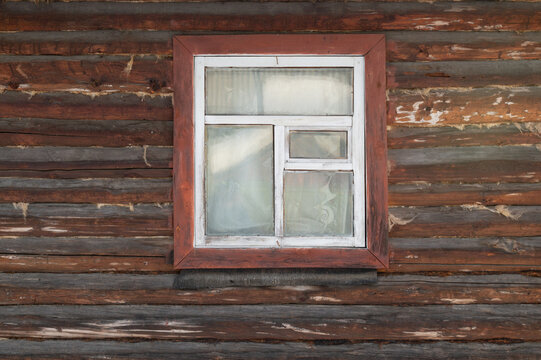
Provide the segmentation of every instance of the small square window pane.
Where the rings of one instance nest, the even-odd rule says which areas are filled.
[[[261,126],[242,126],[206,125],[205,195],[206,205],[206,235],[274,235],[274,197],[273,148],[273,127],[265,125]]]
[[[334,159],[343,159],[347,158],[347,131],[290,131],[289,136],[289,157],[294,158]]]
[[[206,68],[206,114],[213,115],[351,115],[353,99],[353,68]]]
[[[351,172],[313,171],[300,172],[285,172],[284,191],[284,231],[286,236],[353,236],[353,231],[353,178]]]

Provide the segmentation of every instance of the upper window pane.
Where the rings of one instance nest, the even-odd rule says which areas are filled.
[[[294,158],[334,159],[343,159],[347,158],[347,131],[291,131],[289,135],[289,157]]]
[[[353,99],[353,68],[206,68],[206,114],[213,115],[352,115]]]

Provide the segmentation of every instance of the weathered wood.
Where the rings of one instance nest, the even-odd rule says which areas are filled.
[[[0,253],[5,254],[23,254],[28,255],[32,254],[43,255],[104,255],[108,256],[112,255],[123,256],[167,256],[173,244],[172,238],[164,236],[160,237],[119,237],[115,238],[105,237],[8,237],[0,237],[1,246]]]
[[[541,87],[503,87],[505,88],[455,89],[430,89],[408,90],[395,90],[389,92],[388,107],[388,125],[422,126],[465,125],[471,124],[512,122],[516,123],[525,122],[538,122],[541,117],[541,106],[537,100],[541,97]]]
[[[66,273],[97,272],[152,272],[174,272],[172,265],[167,264],[165,257],[145,257],[123,256],[92,256],[38,255],[0,255],[0,271],[5,272],[20,272],[18,273],[31,272]],[[126,230],[126,234],[130,235]]]
[[[212,269],[181,270],[179,275],[175,279],[173,287],[176,289],[192,290],[201,289],[212,289],[234,287],[253,287],[286,286],[357,286],[363,284],[373,284],[377,282],[377,270],[357,269],[294,269],[234,269],[230,270]]]
[[[116,169],[96,170],[92,169],[72,170],[45,170],[41,171],[37,170],[0,170],[0,178],[5,177],[18,177],[37,178],[60,179],[72,179],[105,178],[166,178],[171,180],[172,176],[172,169],[131,169],[127,168],[125,169]]]
[[[389,234],[393,237],[451,237],[455,237],[534,236],[541,236],[541,206],[516,206],[486,207],[478,205],[465,205],[460,207],[455,206],[445,207],[424,207],[412,208],[398,207],[390,209],[390,221],[395,224]],[[539,254],[527,252],[526,257],[533,256],[539,265]]]
[[[388,136],[389,148],[412,148],[470,146],[496,145],[500,146],[507,145],[537,144],[541,142],[541,124],[537,123],[517,123],[507,124],[492,124],[487,126],[477,125],[463,125],[455,127],[450,126],[432,127],[401,127],[393,126],[387,131]]]
[[[0,202],[21,202],[25,203],[48,202],[73,203],[167,203],[172,201],[171,192],[171,179],[92,179],[78,180],[64,179],[60,180],[46,179],[10,178],[0,178]]]
[[[0,235],[7,236],[51,236],[55,237],[78,236],[168,236],[172,235],[171,220],[171,206],[166,204],[158,204],[154,205],[144,204],[125,206],[106,204],[89,205],[85,204],[67,204],[40,203],[36,204],[0,204]]]
[[[238,2],[226,3],[218,7],[203,3],[171,3],[166,5],[149,3],[83,3],[49,4],[46,14],[31,4],[17,2],[2,4],[0,19],[0,31],[53,30],[102,30],[109,29],[132,30],[207,31],[347,31],[419,30],[531,31],[541,31],[541,12],[538,3],[478,3],[466,2],[461,4],[447,3],[428,4],[424,3],[381,3],[377,4],[363,3],[336,4],[332,7],[322,4],[308,2],[298,3],[250,3]]]
[[[534,144],[524,146],[505,146],[499,147],[495,146],[447,147],[416,149],[397,149],[389,150],[390,183],[398,183],[425,181],[430,183],[437,182],[465,182],[469,183],[496,182],[538,182],[541,175],[541,153]]]
[[[512,60],[539,59],[541,54],[541,38],[539,33],[510,33],[500,32],[496,33],[484,32],[473,33],[467,32],[388,32],[387,37],[387,61],[440,61],[453,60],[458,61],[485,60]]]
[[[171,168],[172,147],[156,147],[152,146],[146,147],[105,148],[93,147],[89,148],[81,147],[59,147],[0,147],[0,169],[5,170],[18,169],[41,170],[112,169],[155,168]]]
[[[539,343],[517,343],[513,344],[440,342],[418,343],[371,343],[337,344],[333,345],[294,342],[276,343],[228,342],[219,343],[197,342],[176,342],[160,341],[131,343],[111,341],[47,340],[38,342],[25,340],[3,340],[0,346],[0,355],[7,359],[25,359],[37,357],[41,359],[67,359],[71,360],[88,359],[152,359],[175,360],[181,357],[185,359],[217,358],[238,359],[273,359],[296,358],[325,359],[356,359],[363,358],[392,360],[397,359],[416,360],[437,358],[445,354],[445,358],[455,360],[473,358],[483,360],[515,360],[534,359],[541,350]]]
[[[167,93],[172,91],[171,70],[171,59],[158,59],[152,56],[133,57],[119,56],[99,56],[89,55],[68,57],[50,56],[0,57],[0,85],[13,90],[20,89],[27,91],[74,91],[78,92],[91,91],[124,91],[156,93]]]
[[[535,60],[541,57],[541,43],[539,33],[533,32],[518,33],[502,32],[479,32],[474,34],[459,32],[425,32],[404,31],[400,32],[386,32],[387,42],[387,60],[393,62],[403,61],[488,60]],[[0,34],[0,55],[54,55],[71,56],[96,54],[123,55],[131,54],[138,55],[146,55],[150,54],[172,56],[172,37],[178,33],[167,31],[121,31],[101,30],[99,31],[80,31],[61,32],[37,31]]]
[[[419,183],[413,184],[391,185],[389,189],[390,196],[389,201],[389,205],[414,206],[444,206],[470,204],[493,205],[541,205],[541,184],[537,183],[533,184],[462,184],[458,185],[450,184],[438,184]]]
[[[495,85],[511,85],[520,86],[541,84],[541,60],[503,60],[499,61],[466,61],[456,62],[452,61],[430,62],[412,62],[392,63],[387,66],[387,88],[420,88],[443,87],[475,87]]]
[[[123,120],[119,121],[111,120],[104,121],[88,120],[81,120],[77,121],[69,120],[43,119],[20,119],[0,119],[0,146],[73,146],[77,147],[92,146],[118,147],[140,145],[151,145],[172,146],[172,121],[137,121]]]
[[[186,340],[195,339],[237,340],[350,340],[354,341],[381,340],[459,340],[464,341],[502,339],[528,341],[539,341],[541,334],[541,323],[537,320],[541,314],[541,309],[538,305],[523,304],[519,305],[434,305],[409,308],[407,312],[397,306],[339,305],[313,305],[300,307],[292,305],[248,305],[219,305],[210,307],[192,306],[145,306],[129,305],[77,306],[68,305],[64,306],[45,305],[35,306],[0,306],[1,319],[0,335],[13,338],[36,339],[166,339]]]
[[[300,286],[245,288],[228,288],[192,291],[181,291],[172,288],[176,275],[170,274],[150,275],[136,274],[81,274],[20,273],[16,274],[0,274],[0,305],[91,304],[166,304],[189,305],[250,304],[335,304],[396,305],[464,304],[498,304],[541,303],[541,278],[521,275],[473,275],[451,276],[393,275],[379,276],[377,284],[341,287]]]
[[[134,94],[105,94],[93,97],[93,93],[81,94],[56,92],[50,93],[26,94],[19,91],[5,91],[0,96],[0,117],[7,118],[23,118],[27,117],[72,120],[151,120],[172,121],[173,115],[171,96],[138,96]]]

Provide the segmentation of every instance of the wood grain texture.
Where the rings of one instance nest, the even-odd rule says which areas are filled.
[[[500,87],[472,89],[467,88],[455,89],[444,89],[395,90],[389,92],[387,121],[389,125],[418,126],[426,127],[431,126],[456,125],[460,126],[473,124],[494,123],[509,123],[538,122],[541,114],[541,107],[537,100],[541,95],[541,87]]]
[[[171,98],[159,96],[144,96],[140,97],[134,94],[105,94],[94,97],[92,93],[87,93],[89,95],[57,92],[32,94],[26,94],[19,91],[5,91],[0,96],[0,113],[2,118],[39,118],[73,120],[149,120],[172,121],[173,117]]]
[[[172,202],[171,189],[171,179],[89,179],[85,180],[75,179],[52,179],[6,178],[0,178],[0,202],[12,202],[35,203],[42,202],[49,203],[53,202],[64,203],[122,203],[126,204],[133,203],[167,203]]]
[[[326,287],[312,286],[253,288],[232,288],[186,291],[171,289],[176,275],[162,274],[157,275],[133,274],[80,274],[21,273],[0,275],[0,305],[40,305],[69,304],[78,305],[136,304],[173,305],[266,304],[375,305],[404,305],[416,306],[440,304],[517,304],[524,303],[537,304],[541,303],[541,284],[538,277],[519,275],[471,275],[451,276],[393,275],[379,276],[377,284],[345,287]]]
[[[252,305],[248,306],[236,305],[204,307],[198,306],[111,305],[82,307],[69,305],[61,306],[48,305],[34,306],[1,306],[0,311],[3,321],[0,331],[0,335],[14,338],[55,339],[164,339],[188,340],[197,339],[236,340],[240,339],[261,340],[406,340],[460,340],[464,341],[501,339],[531,341],[538,341],[540,336],[539,306],[529,304],[511,305],[435,305],[410,308],[408,312],[403,312],[401,307],[391,306],[348,305],[313,305],[300,307],[292,305]]]
[[[509,344],[441,342],[415,343],[365,343],[326,345],[327,344],[290,342],[277,343],[229,342],[218,343],[161,341],[129,343],[118,341],[47,340],[38,342],[28,340],[4,340],[0,348],[0,355],[7,359],[16,360],[28,359],[28,356],[38,357],[42,359],[67,359],[71,360],[108,358],[113,359],[158,359],[171,360],[178,359],[179,355],[184,359],[218,358],[237,359],[281,359],[290,357],[297,358],[326,359],[356,359],[363,357],[374,359],[405,359],[409,360],[426,359],[433,359],[445,354],[447,359],[465,359],[472,356],[481,360],[512,360],[535,359],[531,355],[539,353],[541,347],[538,343],[532,342]]]
[[[361,3],[346,3],[330,7],[326,4],[310,3],[251,3],[235,2],[223,4],[220,8],[204,3],[171,3],[166,5],[147,3],[103,3],[80,3],[50,4],[46,14],[29,4],[15,2],[2,4],[2,10],[0,31],[9,31],[100,30],[110,29],[127,30],[212,31],[256,31],[260,32],[295,31],[381,31],[385,30],[452,31],[541,31],[541,12],[537,3],[493,3],[468,2],[460,4],[446,3],[427,4],[423,3],[383,3],[379,4]]]

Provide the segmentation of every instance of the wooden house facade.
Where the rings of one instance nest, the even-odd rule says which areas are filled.
[[[0,359],[35,359],[319,358],[326,359],[536,359],[541,352],[541,3],[534,1],[243,1],[233,2],[168,0],[134,1],[7,1],[0,3]],[[389,240],[389,268],[379,270],[377,283],[352,286],[227,287],[204,290],[174,289],[172,177],[174,104],[172,39],[175,35],[256,34],[265,33],[385,34],[386,43]]]

